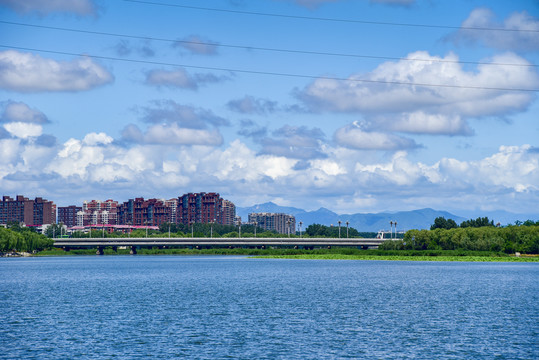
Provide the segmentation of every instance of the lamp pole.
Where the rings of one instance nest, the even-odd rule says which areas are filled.
[[[393,222],[391,219],[390,224],[390,238],[392,241],[393,237]]]
[[[257,223],[255,220],[254,225],[254,237],[256,238]]]
[[[288,236],[290,239],[290,219],[288,219],[286,223],[287,223],[287,226]]]
[[[395,230],[395,240],[397,240],[397,221],[394,222]]]
[[[347,230],[346,228],[347,240],[349,237],[349,221],[346,221],[346,222]]]
[[[302,236],[302,221],[300,221],[299,224],[299,228],[300,230],[299,229],[300,235],[300,239]]]
[[[339,240],[341,237],[341,220],[338,220],[338,228]]]

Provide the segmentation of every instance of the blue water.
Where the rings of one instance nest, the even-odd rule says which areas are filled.
[[[72,257],[0,259],[0,359],[131,359],[135,358],[260,359],[331,359],[354,358],[379,359],[539,359],[539,265],[526,263],[466,263],[284,260],[253,259],[238,257],[123,256]]]

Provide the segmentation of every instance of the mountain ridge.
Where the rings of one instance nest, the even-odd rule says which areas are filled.
[[[390,221],[397,222],[396,229],[399,231],[413,229],[429,229],[437,217],[451,218],[458,224],[466,220],[479,217],[487,217],[496,223],[499,222],[503,225],[513,223],[517,220],[523,221],[528,219],[537,220],[533,218],[539,219],[539,214],[515,214],[503,211],[482,212],[478,211],[475,212],[467,211],[465,216],[459,216],[448,211],[425,208],[405,211],[370,213],[339,214],[326,208],[322,207],[316,210],[310,211],[294,207],[282,206],[276,204],[272,202],[268,202],[247,207],[236,207],[237,215],[241,216],[243,222],[247,222],[249,213],[261,212],[280,213],[289,214],[295,216],[297,225],[302,221],[302,230],[308,226],[316,223],[328,226],[338,226],[338,221],[341,220],[341,226],[345,227],[348,220],[348,225],[360,231],[369,231],[376,232],[382,230],[390,230]]]

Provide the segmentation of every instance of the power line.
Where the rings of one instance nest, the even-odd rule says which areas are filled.
[[[437,84],[391,81],[366,79],[331,77],[327,76],[303,75],[301,74],[285,73],[240,69],[202,66],[144,60],[121,58],[89,54],[80,54],[68,52],[21,47],[4,45],[0,44],[0,48],[5,48],[37,52],[74,56],[80,56],[98,59],[155,65],[179,67],[205,70],[233,72],[249,74],[288,77],[319,80],[332,80],[363,83],[373,83],[391,85],[398,85],[428,87],[455,88],[462,89],[489,90],[504,91],[527,92],[539,92],[539,89],[489,87],[445,84]]]
[[[238,14],[249,15],[272,17],[288,18],[293,19],[310,20],[332,22],[354,23],[374,25],[413,27],[428,28],[455,29],[489,31],[520,32],[524,32],[539,33],[539,30],[531,29],[492,28],[484,27],[469,27],[445,25],[419,24],[409,23],[388,22],[360,20],[336,18],[330,18],[306,16],[292,15],[273,13],[246,11],[225,9],[173,4],[159,2],[138,0],[122,0],[128,2],[149,5],[199,10],[219,12]]]
[[[370,55],[339,53],[317,51],[299,50],[248,46],[199,41],[181,40],[144,36],[95,31],[60,27],[5,21],[0,20],[0,23],[4,24],[29,27],[70,32],[105,36],[120,37],[132,39],[156,41],[187,44],[212,46],[229,48],[251,50],[274,52],[299,54],[342,57],[370,59],[408,61],[425,62],[448,63],[479,65],[509,66],[530,67],[537,67],[537,64],[523,63],[505,63],[481,62],[454,60],[410,58]]]

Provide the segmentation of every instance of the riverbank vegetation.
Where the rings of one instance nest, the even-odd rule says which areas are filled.
[[[492,226],[443,229],[439,228],[432,230],[410,230],[406,232],[402,240],[384,242],[379,249],[388,250],[460,250],[501,252],[508,253],[539,254],[539,226],[535,225],[525,226],[520,226],[514,226],[498,227]]]
[[[494,261],[539,262],[539,256],[525,256],[519,257],[501,252],[452,250],[364,250],[350,247],[344,248],[333,247],[335,248],[316,248],[312,250],[287,248],[270,248],[266,249],[256,248],[203,248],[199,249],[181,248],[161,249],[163,248],[138,249],[136,256],[153,255],[217,255],[254,256],[264,258],[338,260],[401,260],[424,261]],[[84,249],[65,251],[61,249],[53,249],[40,252],[36,255],[43,256],[95,255],[96,249]],[[129,249],[120,249],[104,248],[104,255],[129,255]]]
[[[0,253],[3,253],[11,251],[24,252],[34,252],[52,248],[54,241],[46,236],[37,233],[33,228],[27,227],[22,227],[18,224],[13,224],[8,228],[0,227]]]

